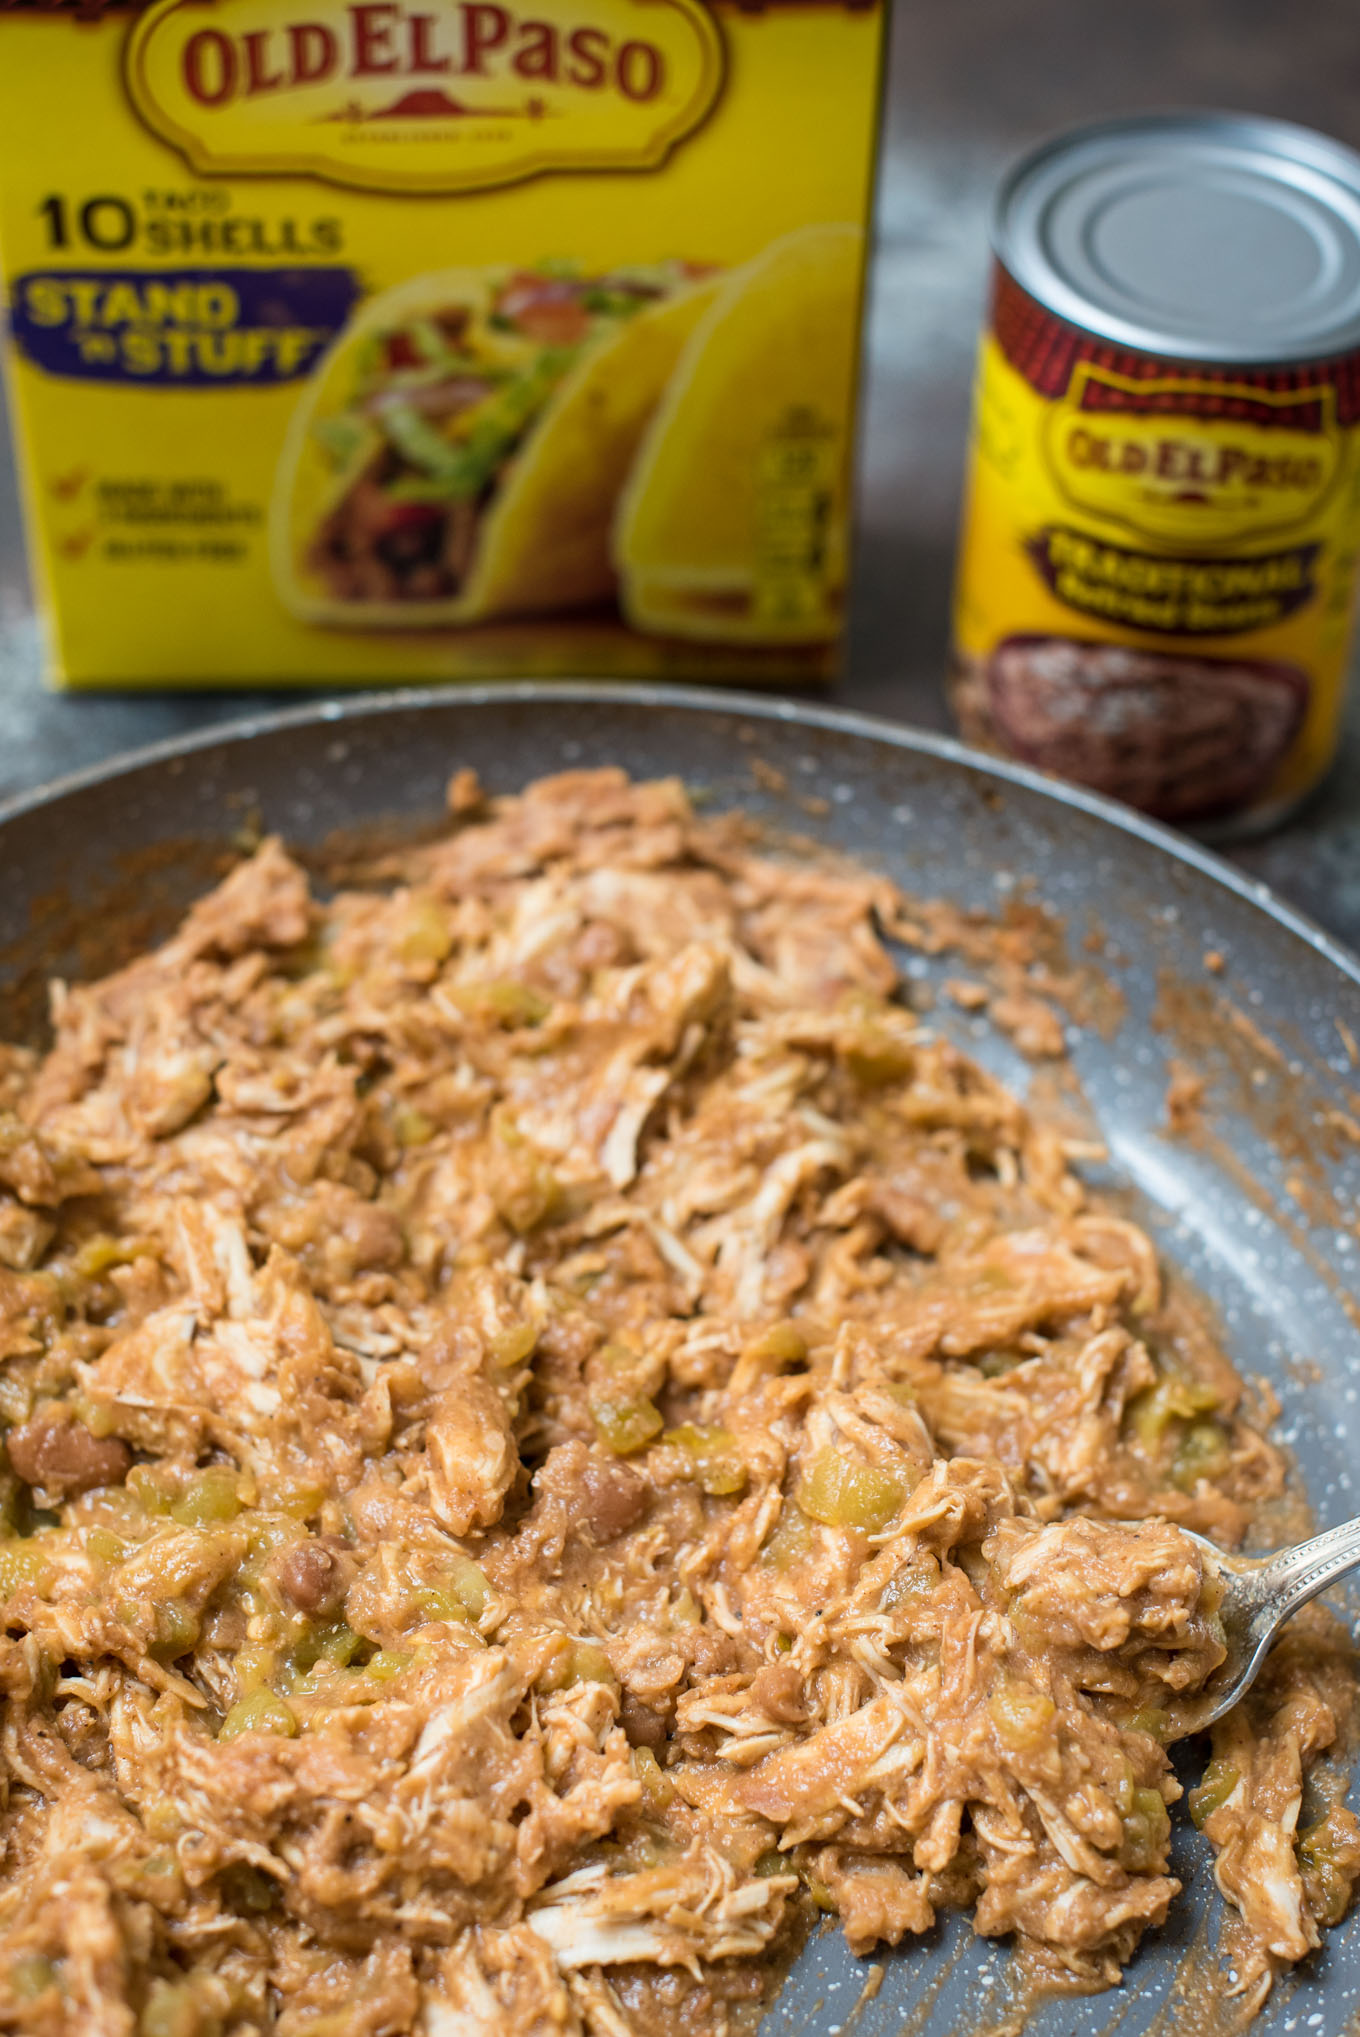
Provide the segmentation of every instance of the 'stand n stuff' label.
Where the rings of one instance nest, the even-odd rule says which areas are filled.
[[[1360,369],[1355,357],[1285,370],[1201,368],[1103,345],[1052,318],[1002,273],[977,379],[974,458],[956,611],[955,705],[972,737],[1179,821],[1223,817],[1288,800],[1318,775],[1333,745],[1355,592]]]
[[[81,380],[209,389],[239,383],[268,384],[298,380],[308,373],[360,298],[358,278],[344,267],[317,266],[297,269],[221,268],[148,271],[53,268],[25,273],[12,280],[10,323],[13,343],[27,360],[52,375]]]

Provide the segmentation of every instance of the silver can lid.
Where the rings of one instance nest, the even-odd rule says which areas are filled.
[[[1018,284],[1050,311],[1079,328],[1115,343],[1172,358],[1233,365],[1321,359],[1360,346],[1360,155],[1324,135],[1274,119],[1212,112],[1156,113],[1091,125],[1044,143],[1012,168],[997,198],[993,242],[997,257]]]

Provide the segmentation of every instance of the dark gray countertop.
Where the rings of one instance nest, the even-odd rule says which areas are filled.
[[[1272,0],[1142,0],[1135,9],[1093,9],[1072,0],[896,0],[871,306],[860,476],[860,537],[847,677],[835,695],[844,704],[934,728],[948,726],[942,695],[952,549],[964,455],[971,366],[986,276],[986,221],[991,190],[1005,161],[1034,137],[1078,120],[1155,105],[1222,105],[1277,114],[1321,127],[1360,145],[1360,15],[1344,0],[1320,0],[1292,14]],[[0,419],[0,797],[148,741],[255,709],[277,697],[252,693],[54,696],[41,689],[39,632],[29,596],[4,423]],[[1360,948],[1360,688],[1338,766],[1322,791],[1287,828],[1233,852],[1234,858],[1351,944]]]

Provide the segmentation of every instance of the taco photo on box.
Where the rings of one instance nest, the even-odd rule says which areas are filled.
[[[717,281],[679,261],[589,275],[556,260],[530,268],[459,269],[420,276],[371,300],[333,344],[294,415],[280,463],[272,510],[271,547],[275,580],[285,605],[303,620],[355,627],[427,627],[587,607],[609,599],[616,589],[608,542],[616,505],[646,427],[694,328],[716,294]]]
[[[644,439],[619,507],[613,543],[625,617],[638,629],[664,635],[737,643],[814,643],[834,638],[842,628],[847,572],[850,459],[864,247],[859,227],[832,224],[805,228],[775,243],[715,288]]]

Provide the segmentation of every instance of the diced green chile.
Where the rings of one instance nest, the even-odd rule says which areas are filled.
[[[594,1400],[590,1406],[592,1419],[603,1440],[616,1455],[633,1455],[655,1439],[663,1429],[663,1418],[653,1403],[644,1396],[614,1400]]]
[[[798,1489],[797,1501],[804,1514],[827,1525],[875,1533],[885,1528],[902,1504],[906,1491],[895,1475],[864,1463],[829,1447],[816,1452]]]
[[[229,1741],[248,1730],[282,1737],[294,1737],[298,1729],[296,1716],[286,1702],[267,1689],[260,1689],[239,1700],[228,1712],[218,1733],[219,1741]]]
[[[1241,1780],[1238,1768],[1220,1758],[1215,1758],[1208,1763],[1202,1783],[1189,1791],[1188,1801],[1191,1817],[1196,1826],[1202,1829],[1209,1817],[1229,1800]]]
[[[482,403],[464,441],[450,441],[412,404],[385,402],[376,421],[394,448],[431,483],[431,492],[417,494],[400,480],[387,491],[396,499],[475,501],[575,359],[575,350],[548,348],[530,368],[509,381]]]

